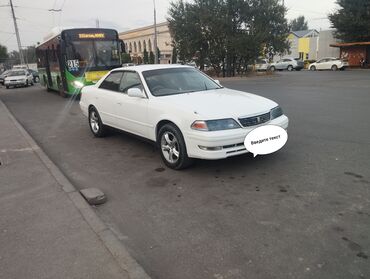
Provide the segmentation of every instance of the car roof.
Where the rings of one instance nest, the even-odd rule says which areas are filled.
[[[195,67],[191,66],[176,64],[147,64],[145,65],[141,65],[129,66],[118,68],[116,68],[112,71],[129,70],[133,70],[138,72],[142,72],[150,70],[166,69],[181,68],[193,68]]]

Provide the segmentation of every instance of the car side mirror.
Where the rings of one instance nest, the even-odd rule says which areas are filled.
[[[146,98],[146,96],[144,92],[138,88],[132,88],[128,89],[127,93],[129,97]]]

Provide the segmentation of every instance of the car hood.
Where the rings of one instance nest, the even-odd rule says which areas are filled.
[[[206,119],[236,118],[251,116],[265,113],[277,106],[277,103],[263,97],[248,93],[225,88],[221,88],[221,89],[202,91],[168,96],[156,97],[167,104],[176,107],[180,110],[185,110],[200,116],[197,118]]]
[[[26,79],[26,76],[25,75],[21,75],[19,76],[8,76],[4,79],[9,80],[15,80],[22,79]]]

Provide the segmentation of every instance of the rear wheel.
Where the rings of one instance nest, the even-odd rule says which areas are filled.
[[[269,70],[272,72],[275,72],[276,70],[275,66],[271,66]]]
[[[290,64],[287,68],[288,71],[293,71],[293,66],[291,65]]]
[[[316,67],[315,66],[311,66],[310,69],[312,71],[316,71]]]
[[[173,124],[166,124],[161,127],[158,133],[158,142],[161,154],[162,159],[166,165],[170,168],[177,170],[183,169],[191,165],[195,161],[188,157],[185,142],[182,134],[180,130]]]
[[[106,134],[107,128],[102,122],[99,114],[95,108],[94,107],[89,110],[89,119],[88,117],[89,122],[89,126],[91,131],[95,137],[104,137]]]
[[[334,64],[331,68],[332,71],[337,71],[338,69],[339,68],[335,65]]]

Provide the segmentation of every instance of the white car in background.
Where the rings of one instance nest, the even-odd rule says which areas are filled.
[[[34,85],[33,76],[28,70],[23,69],[20,69],[16,70],[12,70],[7,73],[7,77],[4,80],[4,84],[8,90],[11,86],[15,87],[20,86],[25,86]]]
[[[269,69],[270,65],[268,60],[266,59],[257,59],[256,63],[255,64],[255,70],[258,71],[267,71]]]
[[[310,64],[308,68],[309,69],[312,71],[321,70],[333,70],[331,71],[344,70],[347,66],[348,68],[348,62],[346,61],[344,61],[338,58],[330,57],[326,57],[328,58],[323,58],[319,60],[314,63]]]
[[[304,62],[298,58],[284,58],[274,63],[271,63],[269,70],[273,72],[277,70],[281,70],[279,71],[285,70],[292,71],[294,70],[299,71],[303,69],[304,67]]]
[[[289,121],[277,103],[263,97],[248,93],[224,88],[216,81],[207,76],[194,67],[178,65],[141,65],[114,69],[94,85],[82,88],[81,93],[80,106],[84,115],[88,117],[89,126],[94,136],[103,137],[108,126],[112,127],[149,139],[158,145],[162,159],[167,166],[174,169],[181,169],[190,165],[193,158],[208,159],[219,159],[247,153],[244,143],[246,135],[255,128],[264,125],[271,124],[287,129]]]

